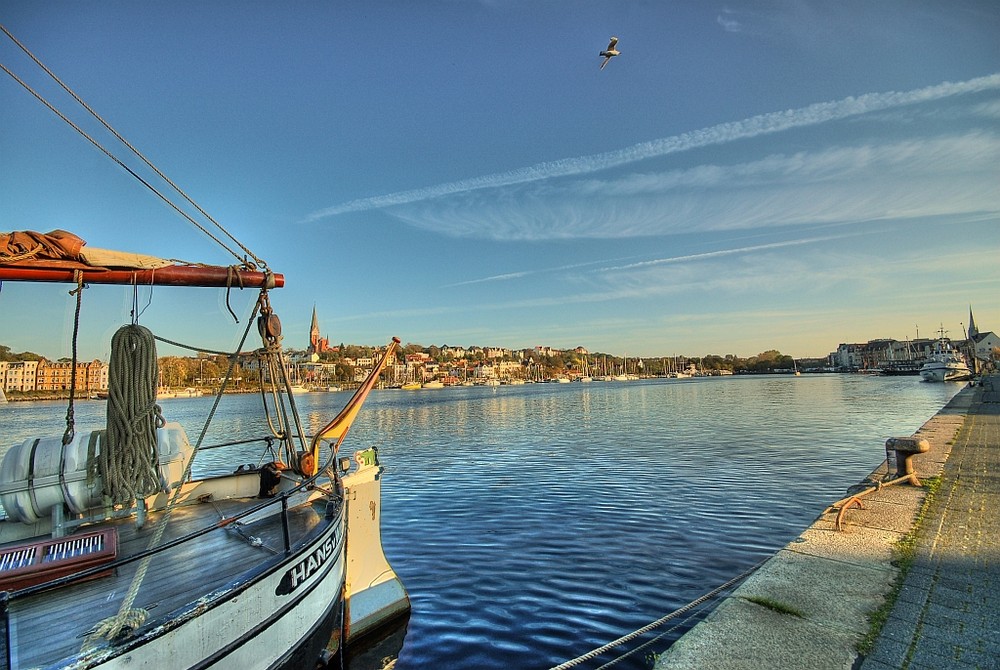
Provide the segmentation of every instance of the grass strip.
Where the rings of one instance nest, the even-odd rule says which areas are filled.
[[[922,485],[927,493],[911,529],[892,546],[892,564],[897,567],[898,571],[890,590],[882,604],[868,616],[869,624],[869,632],[858,642],[857,651],[862,655],[868,655],[872,650],[877,639],[895,604],[907,575],[914,562],[918,534],[927,511],[934,500],[941,486],[941,477],[935,476],[922,479]]]

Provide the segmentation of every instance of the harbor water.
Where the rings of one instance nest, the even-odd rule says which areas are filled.
[[[382,538],[386,555],[409,591],[413,609],[407,621],[387,632],[395,648],[376,647],[346,664],[355,670],[382,666],[384,655],[398,655],[394,670],[437,668],[550,668],[625,635],[696,599],[770,555],[796,537],[826,507],[883,461],[885,438],[912,433],[949,401],[962,385],[922,383],[917,378],[856,375],[785,375],[378,391],[371,395],[343,449],[348,451],[377,445],[383,465]],[[18,402],[0,406],[1,452],[27,437],[61,435],[65,425],[65,402]],[[262,435],[245,414],[259,414],[260,396],[240,395],[224,398],[205,445]],[[160,404],[167,419],[181,423],[194,443],[213,397],[167,399]],[[295,396],[307,433],[318,428],[347,400],[348,393],[311,393]],[[258,447],[234,446],[200,453],[196,475],[260,460]],[[652,659],[691,623],[678,626],[614,666],[618,668],[650,668]],[[106,409],[102,400],[75,403],[78,431],[101,427]],[[678,624],[673,622],[577,668],[597,668]]]

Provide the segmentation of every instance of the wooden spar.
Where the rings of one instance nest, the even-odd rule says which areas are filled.
[[[153,270],[101,268],[81,265],[77,267],[47,267],[27,265],[11,266],[0,265],[0,281],[55,282],[76,283],[75,270],[81,270],[84,283],[95,284],[187,286],[192,287],[208,287],[279,288],[284,286],[284,276],[280,274],[269,275],[263,272],[231,269],[223,266],[168,266]]]
[[[323,440],[332,441],[336,440],[333,449],[335,454],[345,438],[355,418],[359,412],[367,396],[375,384],[382,370],[401,343],[399,338],[393,337],[382,357],[368,376],[348,402],[335,418],[317,432],[312,441],[311,448],[311,455],[301,469],[305,475],[312,476],[318,471],[320,446]]]

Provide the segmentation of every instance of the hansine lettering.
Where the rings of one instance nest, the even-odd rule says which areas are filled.
[[[275,591],[275,595],[286,595],[295,590],[298,586],[306,581],[314,574],[330,559],[336,556],[340,532],[339,527],[330,537],[294,566],[287,570]]]

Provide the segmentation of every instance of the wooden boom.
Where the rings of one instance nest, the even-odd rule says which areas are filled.
[[[232,269],[220,266],[195,266],[173,265],[151,270],[133,269],[112,269],[86,266],[72,267],[32,266],[26,265],[0,265],[0,281],[54,282],[77,283],[76,270],[82,272],[84,283],[95,284],[186,286],[191,287],[210,287],[279,288],[284,286],[284,274],[269,274],[264,272]]]

